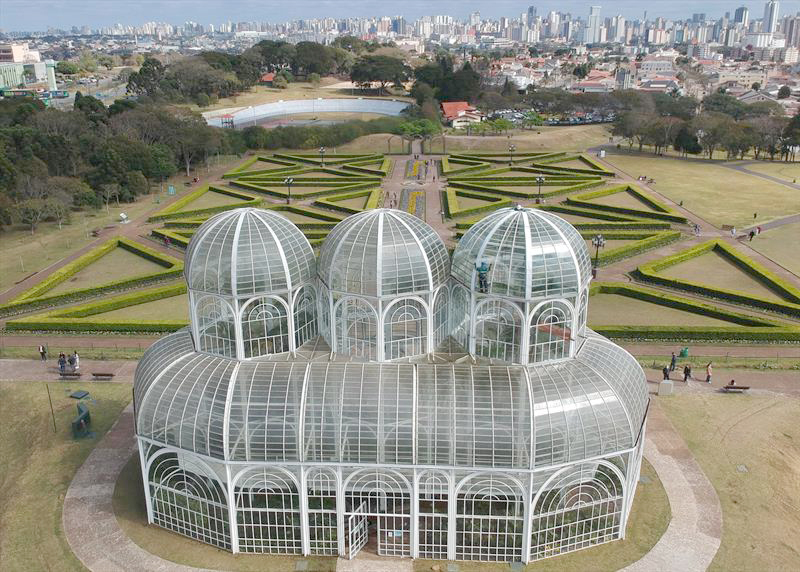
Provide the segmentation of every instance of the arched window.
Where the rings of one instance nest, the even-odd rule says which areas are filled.
[[[314,290],[309,286],[304,286],[298,293],[294,302],[294,317],[295,339],[295,346],[298,348],[317,335],[316,304],[316,299]]]
[[[531,560],[536,560],[615,540],[620,537],[624,502],[624,489],[617,471],[609,465],[602,463],[586,463],[567,468],[546,483],[533,506],[531,533]]]
[[[562,302],[554,301],[540,305],[535,311],[531,321],[530,334],[530,340],[529,363],[561,359],[569,357],[571,340],[572,314],[568,306]]]
[[[248,302],[244,309],[242,319],[244,354],[247,358],[289,351],[289,333],[288,320],[286,308],[282,301],[272,298],[259,298]]]
[[[366,302],[356,298],[346,298],[336,307],[334,319],[337,335],[335,352],[373,360],[376,359],[377,339],[377,321],[374,309]]]
[[[585,327],[587,323],[588,313],[588,296],[585,291],[581,296],[580,300],[579,311],[579,317],[578,328],[581,333]]]
[[[239,551],[247,553],[296,554],[302,553],[300,502],[297,486],[291,476],[278,469],[248,469],[235,483],[236,522],[239,539]]]
[[[493,358],[509,362],[519,363],[522,334],[522,321],[519,310],[513,304],[500,300],[489,300],[482,303],[476,310],[475,345],[475,351],[477,355],[488,358]]]
[[[450,305],[449,312],[450,329],[453,339],[466,350],[468,349],[468,342],[470,327],[470,307],[469,305],[470,295],[467,289],[460,286],[455,286],[452,292],[452,301]]]
[[[412,299],[403,299],[392,305],[387,311],[384,323],[384,331],[385,359],[389,360],[424,354],[427,350],[427,310],[420,301]]]
[[[419,478],[419,486],[418,535],[419,557],[424,558],[446,560],[448,550],[448,520],[449,486],[447,475],[439,471],[429,471],[422,474]]]
[[[310,470],[306,479],[306,486],[308,502],[309,536],[311,554],[336,556],[338,552],[337,497],[338,480],[335,473],[328,469],[317,467]]]
[[[439,289],[434,304],[434,335],[433,346],[435,350],[442,344],[448,336],[449,324],[448,325],[449,299],[449,292],[446,286]]]
[[[234,315],[229,305],[224,301],[215,297],[207,296],[202,298],[197,302],[195,307],[199,337],[199,347],[201,351],[228,357],[236,357],[235,326]]]

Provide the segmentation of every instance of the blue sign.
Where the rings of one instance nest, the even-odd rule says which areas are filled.
[[[175,195],[176,193],[174,185],[170,184],[168,187],[168,195]]]

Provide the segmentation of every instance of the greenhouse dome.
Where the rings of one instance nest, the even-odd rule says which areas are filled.
[[[523,328],[467,306],[466,319],[450,301],[455,292],[471,292],[458,275],[450,278],[446,250],[433,230],[404,212],[382,210],[346,219],[335,228],[321,255],[319,279],[298,286],[318,303],[305,306],[307,332],[314,332],[320,314],[320,333],[297,338],[281,352],[274,337],[300,323],[293,312],[286,313],[286,323],[265,318],[263,333],[270,349],[257,355],[242,348],[252,342],[241,313],[233,321],[232,352],[225,354],[203,347],[202,336],[228,322],[222,313],[199,328],[193,312],[191,326],[161,339],[148,348],[136,369],[134,388],[135,419],[149,522],[233,552],[354,557],[374,544],[379,555],[436,559],[528,562],[623,538],[640,470],[648,403],[647,383],[638,362],[626,351],[588,329],[578,316],[529,322]],[[426,266],[427,284],[400,292],[344,281],[348,291],[330,289],[333,264],[371,281],[383,268],[361,250],[373,239],[378,260],[386,245],[403,244],[417,265]],[[590,282],[577,268],[581,288],[544,298],[504,297],[521,314],[576,298]],[[533,228],[521,218],[537,215],[511,210],[492,214],[492,227]],[[367,340],[372,331],[374,352],[341,351],[339,334]],[[360,322],[337,310],[350,298],[368,303]],[[406,306],[404,320],[378,322],[395,306]],[[274,232],[284,224],[250,212]],[[434,315],[410,313],[409,299]],[[187,256],[201,247],[193,242],[209,240],[206,232],[193,239]],[[281,294],[259,292],[256,298],[285,296],[287,309],[289,290]],[[516,355],[497,353],[496,348],[517,345]],[[532,233],[523,235],[532,252],[538,252]],[[324,312],[334,317],[326,336]],[[511,255],[497,247],[493,261]],[[474,292],[476,306],[485,302],[482,292]],[[435,340],[448,341],[438,352]],[[463,326],[478,316],[478,325]]]

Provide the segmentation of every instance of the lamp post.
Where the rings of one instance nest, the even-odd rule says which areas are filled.
[[[319,148],[319,152],[321,159],[321,166],[323,167],[325,166],[324,161],[324,157],[326,150],[324,146]]]
[[[516,149],[516,148],[514,144],[510,144],[508,149],[510,157],[509,162],[509,167],[512,167],[513,161],[513,154]]]
[[[599,249],[605,246],[605,239],[601,233],[592,238],[592,244],[596,249],[596,254],[594,262],[593,270],[592,274],[594,279],[595,277],[596,279],[599,260]]]
[[[537,176],[535,180],[538,185],[538,195],[536,200],[536,204],[540,204],[542,200],[541,190],[545,180],[544,176]]]
[[[284,182],[287,187],[287,204],[290,204],[291,198],[291,187],[294,181],[292,177],[289,177],[285,178]]]

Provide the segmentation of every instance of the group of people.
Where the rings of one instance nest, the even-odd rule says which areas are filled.
[[[74,349],[72,354],[68,355],[60,351],[57,361],[60,373],[67,373],[67,366],[69,366],[71,372],[74,373],[78,372],[80,365],[80,356]],[[48,351],[47,346],[41,344],[38,348],[41,362],[46,362],[48,358]]]
[[[674,351],[672,352],[670,364],[662,369],[663,377],[663,381],[669,381],[671,373],[677,368],[677,357]],[[683,367],[683,380],[686,384],[690,379],[694,379],[692,375],[692,367],[690,363],[686,363]],[[712,362],[708,362],[706,366],[706,375],[705,382],[710,384],[711,383],[713,371]]]
[[[758,226],[754,229],[751,229],[749,233],[749,241],[752,241],[754,237],[759,236],[761,232],[761,228],[762,227]]]
[[[642,175],[637,177],[637,181],[644,182],[648,183],[646,184],[651,184],[655,183],[655,180],[644,175]]]

